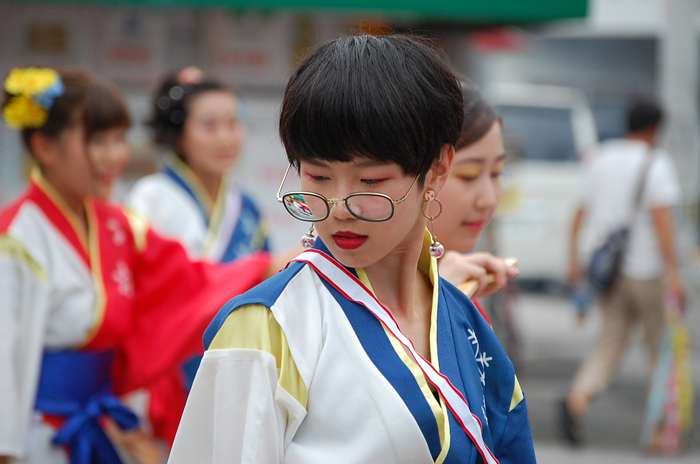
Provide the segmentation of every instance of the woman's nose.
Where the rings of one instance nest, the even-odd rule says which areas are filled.
[[[498,201],[497,188],[490,179],[488,181],[484,181],[480,187],[479,194],[477,198],[476,206],[481,209],[488,209],[493,208],[497,205]]]
[[[348,210],[346,204],[344,200],[332,200],[334,201],[329,201],[329,205],[331,213],[333,216],[339,219],[346,219],[354,217]]]

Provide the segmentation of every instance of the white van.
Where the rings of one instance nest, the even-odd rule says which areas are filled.
[[[504,199],[496,221],[496,250],[499,255],[518,257],[521,278],[526,279],[565,282],[568,268],[568,252],[570,231],[579,193],[582,171],[580,164],[593,150],[599,141],[592,112],[584,93],[576,88],[523,84],[500,84],[487,87],[486,94],[501,112],[507,151],[511,154],[504,178]]]

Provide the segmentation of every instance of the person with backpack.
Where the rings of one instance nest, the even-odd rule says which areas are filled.
[[[591,224],[595,235],[602,245],[593,255],[587,274],[592,284],[599,290],[602,325],[600,336],[593,352],[579,369],[573,380],[568,397],[562,405],[563,431],[567,440],[576,445],[583,440],[582,423],[593,397],[607,388],[622,359],[632,331],[641,325],[648,352],[649,375],[654,371],[664,326],[664,296],[669,295],[684,301],[685,290],[675,251],[674,228],[672,210],[681,200],[681,191],[671,157],[664,151],[655,147],[664,113],[656,103],[646,100],[637,100],[628,108],[628,132],[625,138],[608,141],[601,145],[587,170],[581,192],[581,202],[574,219],[571,238],[569,282],[574,286],[585,278],[578,257],[579,233],[585,220]]]

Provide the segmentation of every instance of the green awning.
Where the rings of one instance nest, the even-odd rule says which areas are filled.
[[[154,7],[179,7],[202,8],[220,7],[241,10],[268,10],[319,11],[409,15],[425,18],[480,22],[535,22],[571,18],[581,18],[586,16],[588,0],[42,0],[48,3],[85,3],[105,5],[128,5]]]

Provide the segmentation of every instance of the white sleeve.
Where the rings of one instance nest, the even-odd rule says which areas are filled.
[[[594,166],[597,164],[595,159],[587,164],[582,165],[583,171],[581,181],[579,185],[578,200],[578,206],[590,209],[590,202],[593,197],[591,193],[594,189]]]
[[[647,207],[652,208],[660,206],[673,206],[681,202],[681,192],[679,182],[671,158],[665,152],[657,153],[656,158],[650,168],[649,176],[644,187],[644,203]]]
[[[45,272],[26,252],[20,242],[7,235],[1,235],[0,240],[0,456],[22,457],[26,448],[27,434],[34,407],[38,379],[44,343],[44,336],[49,300],[49,284]]]
[[[176,186],[161,174],[155,174],[139,180],[126,195],[124,202],[126,207],[146,219],[156,232],[168,238],[180,241],[193,258],[200,256],[203,250],[207,236],[207,226],[201,218],[201,213],[193,200],[189,200],[184,190]]]
[[[306,414],[306,388],[297,371],[283,333],[267,308],[257,305],[249,305],[237,309],[231,314],[203,357],[185,408],[169,459],[169,464],[274,464],[284,462],[284,452]]]
[[[152,218],[157,214],[157,205],[153,200],[154,194],[156,194],[150,184],[150,176],[139,180],[134,185],[127,193],[124,199],[124,205],[139,215],[142,216],[152,222]]]

